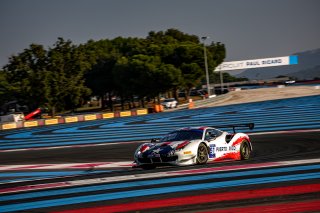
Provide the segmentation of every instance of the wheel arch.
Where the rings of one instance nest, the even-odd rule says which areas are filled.
[[[198,145],[198,146],[202,143],[205,145],[208,151],[209,154],[210,150],[210,146],[208,142],[206,141],[201,141]]]
[[[248,160],[250,157],[250,155],[252,151],[252,146],[250,140],[246,139],[244,139],[240,144],[240,160]],[[249,144],[247,145],[249,150],[248,153],[247,155],[247,152],[243,153],[243,148],[241,148],[245,145],[243,144]]]
[[[200,141],[198,144],[197,148],[196,161],[195,160],[196,164],[206,164],[209,158],[209,153],[210,151],[208,147],[208,143],[207,143],[204,141]],[[199,163],[198,158],[199,152],[199,148],[201,145],[205,145],[204,146],[206,150],[207,154],[205,162],[203,162]]]

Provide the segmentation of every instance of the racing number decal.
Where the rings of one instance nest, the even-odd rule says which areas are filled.
[[[215,153],[215,149],[216,145],[214,144],[210,144],[210,147],[209,158],[215,158],[216,157]]]

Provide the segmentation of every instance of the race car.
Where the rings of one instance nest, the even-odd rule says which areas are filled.
[[[160,139],[153,139],[148,143],[144,143],[139,146],[135,152],[134,157],[134,163],[135,167],[140,167],[144,169],[152,169],[160,165],[176,165],[178,166],[200,164],[205,164],[209,161],[234,160],[246,160],[250,158],[250,154],[252,151],[252,145],[249,136],[244,133],[236,133],[235,128],[238,127],[248,127],[250,130],[254,128],[254,123],[249,123],[245,124],[228,125],[216,127],[191,127],[178,129],[169,133]],[[233,132],[231,133],[217,129],[218,128],[232,128]]]

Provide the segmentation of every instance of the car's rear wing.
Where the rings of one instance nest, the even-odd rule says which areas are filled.
[[[246,123],[244,124],[235,124],[227,125],[215,126],[212,127],[216,128],[232,128],[234,133],[235,133],[235,128],[238,127],[248,127],[251,131],[254,127],[254,123]]]

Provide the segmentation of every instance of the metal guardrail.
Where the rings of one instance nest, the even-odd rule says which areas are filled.
[[[196,108],[205,107],[207,105],[209,105],[218,101],[224,100],[229,98],[230,97],[231,97],[229,93],[228,93],[226,94],[225,94],[214,97],[201,100],[194,101],[194,107],[192,108]],[[178,107],[176,108],[170,109],[166,109],[165,112],[167,112],[179,110],[189,109],[189,103],[184,104],[178,105]]]
[[[225,94],[214,97],[202,100],[196,101],[195,102],[195,107],[193,108],[197,108],[201,107],[214,103],[218,101],[224,100],[230,97],[231,97],[229,93]]]

